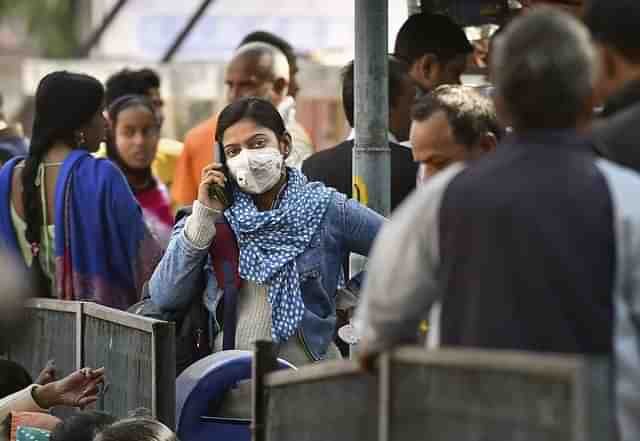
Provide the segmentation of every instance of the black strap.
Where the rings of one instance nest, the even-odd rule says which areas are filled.
[[[225,262],[223,266],[224,280],[224,291],[223,296],[224,308],[223,331],[223,350],[231,350],[235,349],[235,337],[237,325],[237,303],[238,291],[235,284],[235,271],[233,265],[229,262]]]

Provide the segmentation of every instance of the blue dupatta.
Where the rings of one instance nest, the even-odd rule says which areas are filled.
[[[144,224],[141,210],[121,172],[108,160],[94,158],[86,151],[74,150],[66,158],[60,170],[55,188],[55,220],[56,297],[61,299],[93,301],[119,309],[125,309],[138,301],[143,283],[149,278],[161,256],[161,249]],[[22,158],[15,158],[4,165],[0,173],[0,237],[6,248],[21,254],[10,214],[12,176],[16,165]]]

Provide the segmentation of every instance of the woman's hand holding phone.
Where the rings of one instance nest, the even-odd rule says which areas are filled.
[[[227,208],[228,204],[224,189],[227,181],[227,177],[224,172],[224,165],[217,163],[212,163],[204,168],[201,175],[201,180],[198,191],[198,201],[209,208],[222,211]]]

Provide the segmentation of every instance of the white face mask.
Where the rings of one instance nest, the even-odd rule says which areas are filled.
[[[244,149],[235,157],[227,160],[227,165],[231,174],[242,191],[251,194],[261,194],[269,190],[275,186],[281,177],[284,163],[284,159],[281,153],[278,149],[271,147],[266,147],[259,149]]]

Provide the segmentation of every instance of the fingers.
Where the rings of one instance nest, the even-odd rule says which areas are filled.
[[[208,174],[213,171],[217,171],[219,172],[225,167],[221,164],[219,163],[212,163],[203,168],[201,175],[201,178],[203,178]]]
[[[223,173],[217,172],[212,172],[201,180],[201,185],[213,185],[211,184],[218,185],[224,188],[224,186],[226,182],[226,178]]]
[[[88,379],[93,379],[104,376],[105,370],[104,366],[98,369],[95,369],[87,367],[83,367],[85,368],[81,368],[78,372],[83,376]]]
[[[77,407],[83,408],[91,404],[96,402],[98,399],[97,395],[93,395],[91,396],[87,396],[82,398],[77,401]]]
[[[89,369],[89,376],[93,378],[99,377],[100,376],[104,376],[105,372],[105,368],[103,367],[96,369],[85,368],[88,369]]]

